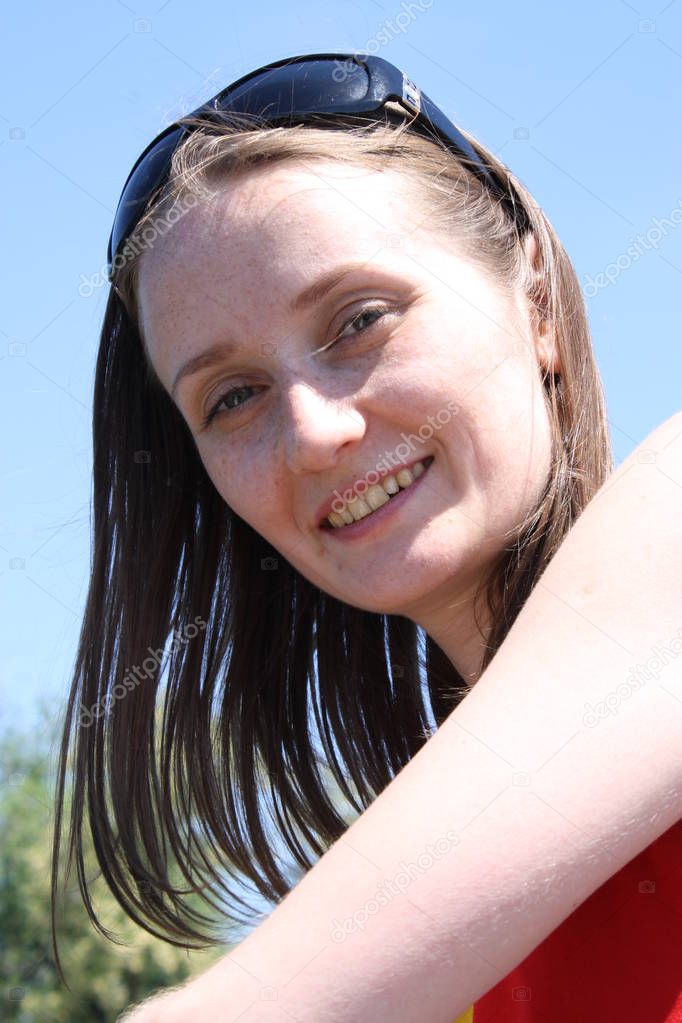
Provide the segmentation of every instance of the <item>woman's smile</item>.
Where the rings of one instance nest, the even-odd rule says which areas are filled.
[[[398,479],[394,474],[387,478],[396,482],[397,486],[393,494],[386,493],[386,500],[373,510],[364,513],[361,517],[350,523],[333,524],[326,518],[320,528],[331,534],[335,539],[344,540],[362,539],[382,527],[395,521],[396,515],[417,492],[423,497],[423,492],[419,487],[434,460],[433,455],[413,464],[410,469],[400,470]],[[364,501],[361,495],[347,505],[351,508],[350,513],[354,516],[359,513],[352,507]],[[332,511],[332,516],[342,517],[337,513]]]

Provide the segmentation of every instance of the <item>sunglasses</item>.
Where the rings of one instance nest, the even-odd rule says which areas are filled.
[[[409,129],[440,141],[462,158],[503,205],[521,233],[530,229],[526,211],[516,196],[500,180],[493,169],[486,166],[465,137],[432,101],[398,68],[383,58],[366,54],[325,53],[302,55],[273,62],[249,73],[225,88],[185,117],[219,121],[221,112],[253,115],[266,125],[303,124],[317,117],[330,118],[360,114],[379,114],[387,102],[393,101],[414,117]],[[107,251],[107,277],[112,282],[115,261],[152,198],[167,180],[173,153],[182,139],[196,129],[199,125],[185,125],[180,118],[161,132],[139,156],[126,180],[116,211]]]

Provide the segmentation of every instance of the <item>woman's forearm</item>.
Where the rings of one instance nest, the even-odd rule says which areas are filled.
[[[682,650],[682,544],[678,528],[682,517],[682,416],[675,416],[653,432],[619,468],[589,504],[537,584],[500,650],[473,690],[405,768],[256,930],[207,974],[205,992],[213,991],[224,1023],[296,1020],[302,1023],[449,1023],[506,975],[600,885],[677,821],[682,814],[682,656],[670,659],[653,678],[637,670],[661,644]]]

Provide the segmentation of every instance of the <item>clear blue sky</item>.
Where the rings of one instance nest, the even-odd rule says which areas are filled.
[[[682,288],[682,137],[678,127],[682,84],[682,0],[559,4],[490,2],[480,9],[443,0],[367,0],[234,4],[173,0],[147,6],[116,0],[54,5],[43,1],[11,5],[5,17],[0,114],[0,158],[3,176],[0,343],[3,494],[0,543],[0,585],[3,591],[0,728],[33,724],[39,698],[57,716],[65,698],[85,598],[90,553],[91,393],[106,287],[83,298],[78,285],[103,267],[111,222],[122,185],[135,158],[157,132],[241,75],[269,61],[305,52],[347,50],[379,53],[403,69],[454,120],[492,148],[528,186],[558,231],[583,283],[612,266],[612,284],[586,290],[597,360],[604,380],[617,464],[659,423],[682,407],[679,295]],[[640,234],[638,259],[626,254]]]

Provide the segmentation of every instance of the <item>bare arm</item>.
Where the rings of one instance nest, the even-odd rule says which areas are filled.
[[[537,584],[498,653],[473,690],[405,768],[256,930],[186,993],[200,1001],[204,1020],[246,1023],[293,1019],[303,1023],[414,1023],[449,1023],[511,971],[598,887],[682,817],[682,655],[672,659],[649,680],[639,670],[659,645],[682,649],[682,414],[664,422],[629,456],[590,502]],[[598,705],[607,699],[612,712],[601,718]]]

